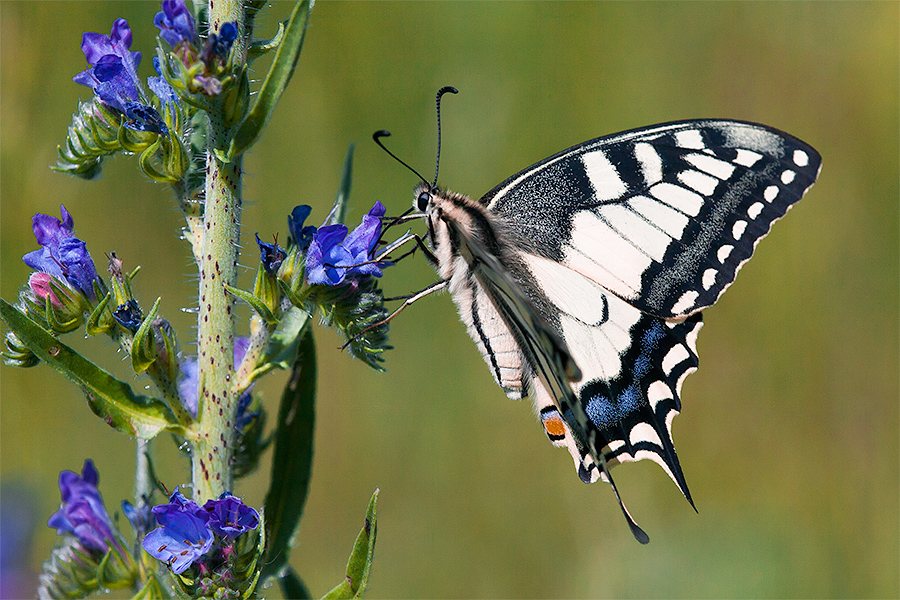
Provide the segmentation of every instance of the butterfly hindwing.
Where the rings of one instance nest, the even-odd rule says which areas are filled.
[[[484,196],[480,201],[499,217],[512,238],[532,252],[571,267],[643,311],[665,318],[681,318],[713,304],[733,281],[739,268],[751,257],[756,244],[815,181],[822,160],[813,148],[789,135],[759,124],[708,120],[659,125],[589,141],[555,155],[515,175]]]

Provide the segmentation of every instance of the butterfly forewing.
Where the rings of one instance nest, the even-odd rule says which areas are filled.
[[[812,147],[782,132],[758,124],[709,120],[665,124],[589,141],[550,157],[512,177],[484,196],[480,201],[499,217],[517,243],[535,253],[573,268],[641,310],[665,318],[680,318],[713,304],[734,279],[739,268],[752,254],[756,244],[816,180],[821,158]]]

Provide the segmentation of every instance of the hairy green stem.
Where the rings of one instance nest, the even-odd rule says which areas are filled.
[[[198,337],[199,403],[197,434],[192,457],[194,500],[200,504],[232,489],[231,459],[234,451],[234,425],[238,398],[232,393],[233,355],[235,328],[233,298],[225,292],[225,285],[236,285],[241,213],[241,156],[227,163],[220,160],[230,141],[230,132],[225,122],[225,107],[221,99],[211,99],[208,111],[209,119],[206,170],[205,201],[200,271]],[[218,32],[223,23],[236,22],[238,30],[235,52],[241,58],[246,52],[244,11],[241,0],[209,0],[210,32]]]

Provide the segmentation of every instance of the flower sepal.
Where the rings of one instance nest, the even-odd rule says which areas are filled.
[[[50,558],[44,562],[39,577],[38,594],[39,598],[82,598],[100,590],[121,589],[131,588],[138,577],[138,569],[130,555],[123,551],[110,549],[103,555],[88,550],[73,536],[66,536],[60,544],[51,551]]]
[[[28,311],[29,316],[44,324],[52,331],[60,334],[69,333],[79,328],[85,321],[85,313],[90,312],[91,307],[84,295],[60,280],[56,276],[43,272],[33,272],[29,278],[29,289],[20,296]]]
[[[5,350],[0,353],[4,364],[11,367],[28,368],[35,366],[40,363],[40,358],[13,332],[11,331],[6,333],[4,340]]]

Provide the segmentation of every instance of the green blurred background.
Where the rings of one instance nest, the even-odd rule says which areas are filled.
[[[286,215],[295,204],[313,204],[317,223],[333,201],[348,144],[357,145],[350,220],[355,221],[377,198],[395,215],[410,206],[416,179],[369,141],[373,130],[390,129],[392,150],[426,174],[433,165],[435,142],[434,93],[441,85],[455,85],[461,94],[445,99],[442,184],[477,197],[507,176],[554,152],[595,136],[653,123],[693,117],[727,117],[763,122],[796,135],[820,150],[825,164],[818,184],[766,240],[721,303],[709,311],[699,343],[701,370],[687,380],[673,436],[700,515],[694,513],[662,470],[647,461],[617,469],[617,482],[632,513],[652,537],[649,547],[634,542],[607,486],[581,484],[565,451],[550,447],[527,403],[512,402],[496,387],[446,295],[423,300],[392,323],[388,373],[378,375],[340,352],[333,332],[319,332],[320,392],[312,490],[291,563],[319,595],[338,582],[373,488],[380,487],[379,535],[369,597],[898,597],[898,585],[898,361],[898,195],[900,6],[896,2],[564,3],[322,2],[316,6],[297,73],[265,135],[245,161],[244,264],[256,268],[252,234],[286,236]],[[91,93],[70,79],[85,66],[79,47],[82,31],[108,32],[115,16],[128,18],[149,76],[158,4],[151,2],[20,2],[0,1],[0,159],[2,163],[2,297],[12,300],[29,273],[20,256],[36,247],[28,219],[66,204],[97,263],[112,249],[130,266],[143,265],[135,290],[145,307],[162,295],[161,309],[187,344],[195,318],[180,311],[195,301],[195,274],[186,244],[179,240],[180,215],[167,188],[138,175],[133,159],[107,160],[101,180],[88,183],[48,171],[77,102]],[[43,366],[29,370],[2,369],[2,508],[30,530],[30,544],[15,551],[28,585],[56,539],[45,520],[58,507],[57,473],[95,459],[108,507],[131,495],[132,443],[93,417],[81,396],[60,376]],[[419,290],[435,278],[420,256],[390,270],[384,284],[389,296]],[[138,388],[110,341],[73,339],[72,343]],[[160,439],[160,475],[170,488],[189,480],[189,468],[168,439]],[[268,464],[236,489],[250,503],[261,504],[268,481]],[[273,411],[285,378],[278,373],[256,388]],[[269,34],[292,4],[277,1],[260,22]]]

